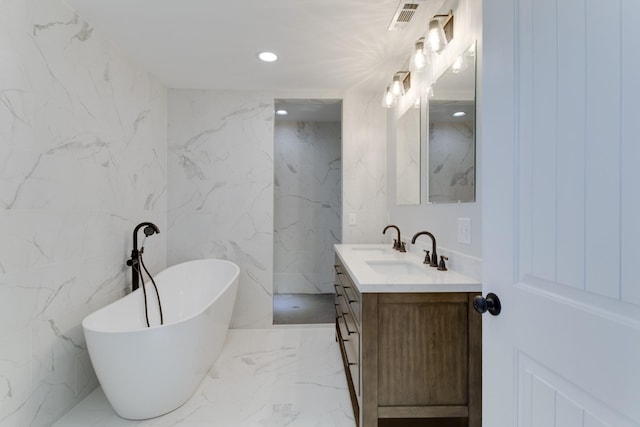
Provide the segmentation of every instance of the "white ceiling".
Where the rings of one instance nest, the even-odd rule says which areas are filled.
[[[106,0],[65,0],[68,4],[92,25],[122,47],[139,63],[171,88],[273,90],[341,90],[358,87],[383,90],[392,75],[406,60],[416,39],[425,33],[429,16],[437,13],[444,0],[425,0],[408,29],[391,33],[387,29],[400,0]],[[265,49],[278,53],[280,60],[274,63],[263,63],[257,59],[257,54]]]

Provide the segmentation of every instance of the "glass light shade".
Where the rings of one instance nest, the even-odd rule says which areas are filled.
[[[429,97],[433,97],[434,93],[433,91],[433,87],[431,86],[429,86],[426,90],[425,92],[428,98]]]
[[[393,78],[393,79],[391,87],[391,93],[396,97],[404,95],[404,89],[400,74],[395,74]]]
[[[451,71],[456,74],[466,69],[467,65],[467,63],[464,57],[465,56],[460,55],[454,62],[451,67]]]
[[[412,67],[414,71],[423,71],[427,63],[427,57],[424,50],[424,38],[421,38],[416,42],[412,59]]]
[[[438,18],[434,18],[429,22],[429,27],[427,39],[427,47],[430,52],[435,53],[439,53],[446,48],[447,44],[447,40],[445,35],[444,30]]]
[[[395,99],[394,95],[393,95],[391,90],[391,86],[387,86],[387,87],[384,94],[382,102],[383,107],[388,108],[390,108],[394,105]]]

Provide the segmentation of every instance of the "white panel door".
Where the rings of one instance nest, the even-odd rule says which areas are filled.
[[[499,316],[483,314],[483,425],[490,427],[525,426],[640,426],[640,173],[640,0],[484,0],[480,122],[482,141],[484,293],[497,293],[503,305]]]

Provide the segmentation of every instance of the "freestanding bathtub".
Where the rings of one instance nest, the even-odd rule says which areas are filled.
[[[232,262],[215,259],[207,259],[186,262],[168,268],[154,277],[159,290],[164,318],[164,325],[160,326],[158,306],[155,291],[151,282],[147,286],[147,294],[150,328],[146,326],[142,288],[137,290],[86,317],[82,323],[91,361],[106,397],[119,416],[129,419],[148,419],[172,411],[187,401],[200,383],[220,353],[227,333],[238,286],[239,267]]]

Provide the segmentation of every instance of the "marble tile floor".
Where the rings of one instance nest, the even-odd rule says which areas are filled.
[[[233,427],[257,426],[272,427],[322,427],[354,427],[354,420],[338,345],[335,341],[333,326],[324,327],[283,327],[270,329],[230,330],[222,352],[207,376],[189,401],[171,413],[154,419],[139,421],[126,420],[118,417],[107,402],[101,388],[94,391],[56,423],[53,427],[208,427],[212,426]]]
[[[273,300],[273,321],[274,325],[314,324],[335,323],[334,294],[275,294]]]

